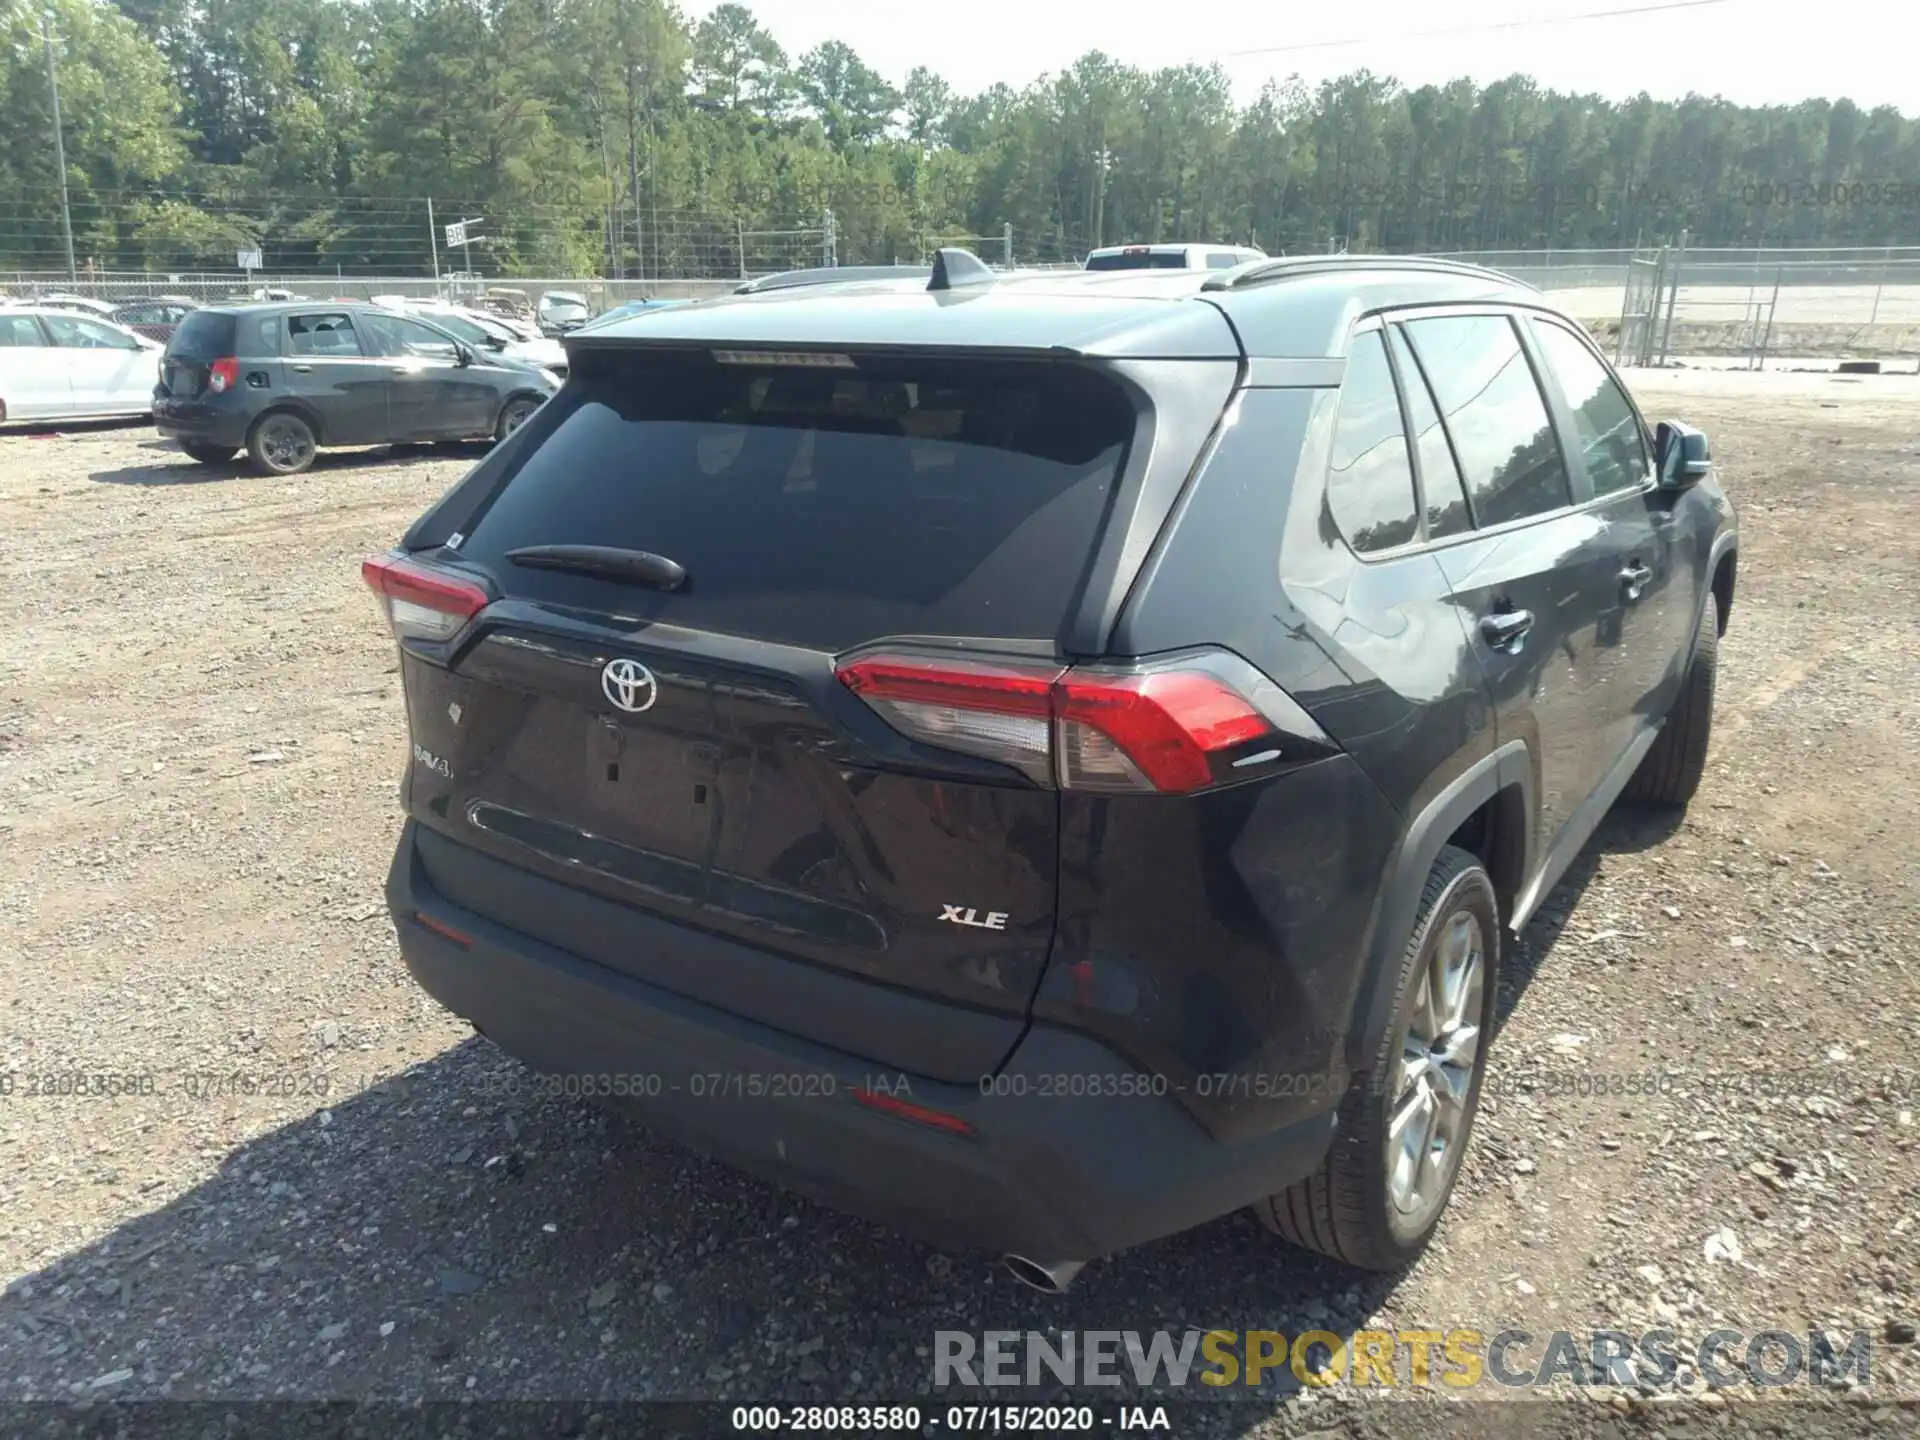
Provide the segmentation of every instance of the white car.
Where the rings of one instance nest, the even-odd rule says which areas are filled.
[[[0,306],[0,423],[34,420],[139,416],[151,413],[163,346],[120,325],[71,310],[39,304]]]
[[[83,296],[65,293],[53,293],[25,302],[37,307],[46,307],[78,312],[110,319],[115,308],[112,303]]]
[[[504,358],[535,364],[564,379],[568,364],[565,349],[557,340],[543,337],[526,338],[523,329],[486,312],[435,301],[418,301],[396,296],[375,296],[371,303],[416,314],[469,344]]]
[[[536,312],[542,333],[554,337],[585,325],[592,317],[592,311],[583,296],[575,292],[551,291],[541,295],[537,303]]]

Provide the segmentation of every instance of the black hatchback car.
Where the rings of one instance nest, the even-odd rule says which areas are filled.
[[[508,436],[560,386],[559,377],[535,365],[480,351],[425,320],[369,305],[303,301],[198,309],[186,315],[166,344],[153,406],[156,427],[202,464],[223,464],[244,448],[256,470],[274,474],[295,474],[310,466],[319,447]]]
[[[1734,595],[1737,531],[1699,431],[1649,423],[1581,328],[1521,282],[1465,265],[1404,258],[1266,260],[1224,271],[995,275],[963,252],[944,252],[929,277],[776,288],[572,336],[568,386],[365,570],[398,638],[411,737],[403,829],[387,889],[405,960],[424,988],[508,1051],[752,1171],[948,1244],[992,1247],[1029,1283],[1059,1289],[1086,1260],[1250,1205],[1279,1234],[1361,1268],[1399,1268],[1428,1242],[1456,1177],[1477,1107],[1502,953],[1620,795],[1684,806],[1703,777],[1719,641]]]

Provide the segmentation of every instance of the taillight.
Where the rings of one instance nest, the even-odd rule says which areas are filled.
[[[1142,788],[1187,793],[1214,784],[1213,755],[1274,733],[1274,727],[1251,703],[1217,678],[1199,670],[1172,670],[1135,676],[1085,677],[1069,672],[1056,687],[1060,779],[1067,788],[1132,790]]]
[[[239,376],[239,360],[235,357],[226,357],[213,360],[209,368],[209,387],[214,394],[223,393],[237,384]]]
[[[857,660],[838,669],[839,679],[900,731],[934,746],[972,754],[1014,766],[1043,786],[1052,783],[1051,738],[1052,688],[1063,667],[1026,667],[901,656],[878,656]]]
[[[989,758],[1014,767],[1042,785],[1082,790],[1191,793],[1281,759],[1283,739],[1317,749],[1327,738],[1304,712],[1259,672],[1233,655],[1213,652],[1141,669],[1072,668],[892,654],[861,657],[839,667],[839,679],[901,732],[926,744]]]
[[[384,612],[397,639],[415,638],[442,642],[457,634],[491,599],[486,590],[476,583],[438,571],[400,555],[388,554],[368,558],[362,565],[362,578],[382,601]]]

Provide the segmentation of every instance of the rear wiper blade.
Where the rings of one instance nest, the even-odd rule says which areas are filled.
[[[523,547],[508,551],[505,558],[521,566],[597,575],[646,585],[665,591],[680,590],[688,578],[685,568],[673,560],[653,553],[624,548],[581,544],[552,544]]]

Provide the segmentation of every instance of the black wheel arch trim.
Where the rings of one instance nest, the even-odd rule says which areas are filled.
[[[1701,583],[1696,612],[1696,622],[1689,637],[1686,665],[1690,667],[1697,646],[1702,624],[1705,620],[1710,606],[1714,604],[1714,580],[1722,560],[1730,555],[1738,557],[1738,531],[1730,528],[1720,532],[1714,539],[1702,572]],[[1733,595],[1728,595],[1728,611],[1730,617]]]
[[[1362,972],[1356,990],[1347,1043],[1347,1057],[1352,1073],[1361,1075],[1377,1050],[1379,1037],[1391,1019],[1394,1002],[1392,979],[1415,920],[1425,884],[1443,846],[1476,811],[1509,789],[1518,791],[1525,822],[1520,839],[1520,889],[1533,874],[1537,861],[1533,822],[1535,817],[1532,757],[1524,740],[1515,739],[1493,749],[1448,785],[1410,820],[1386,868],[1362,956]]]

